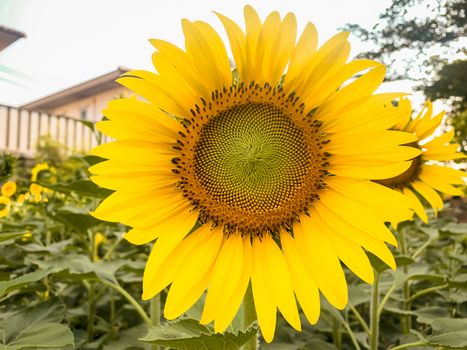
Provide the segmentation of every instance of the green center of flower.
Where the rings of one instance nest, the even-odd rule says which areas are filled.
[[[179,187],[185,197],[199,213],[201,222],[222,225],[227,234],[238,232],[244,235],[276,234],[281,229],[289,229],[319,196],[320,191],[325,187],[329,154],[323,151],[323,144],[329,142],[320,129],[321,123],[305,112],[304,104],[293,94],[285,95],[279,87],[261,86],[252,84],[247,88],[241,85],[214,92],[210,101],[202,100],[202,106],[196,105],[192,111],[193,117],[184,121],[185,128],[175,148],[181,155],[173,160],[176,167],[173,172],[180,176]]]
[[[310,160],[307,154],[307,147],[303,133],[283,112],[272,105],[253,103],[233,107],[221,113],[207,123],[201,133],[200,138],[195,148],[195,176],[206,190],[216,201],[254,213],[275,209],[279,207],[295,195],[296,191],[303,187],[308,170]]]

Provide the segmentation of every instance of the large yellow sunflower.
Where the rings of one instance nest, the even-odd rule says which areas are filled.
[[[463,195],[462,189],[452,186],[465,184],[462,178],[467,175],[462,171],[450,168],[441,162],[464,158],[464,154],[458,151],[459,145],[451,142],[454,136],[455,130],[444,132],[436,132],[442,122],[444,111],[433,116],[433,107],[431,102],[427,101],[424,107],[415,118],[411,120],[412,106],[406,98],[399,102],[401,110],[405,110],[400,121],[396,124],[395,129],[413,133],[418,140],[407,145],[422,150],[422,153],[413,159],[411,166],[404,172],[397,176],[376,182],[401,192],[407,197],[412,208],[422,221],[428,223],[428,217],[419,198],[424,198],[432,207],[435,213],[443,208],[443,200],[438,192],[453,195]]]
[[[315,324],[320,314],[319,290],[336,308],[344,308],[349,297],[341,261],[365,282],[373,283],[373,272],[365,250],[375,254],[395,269],[395,261],[385,242],[395,245],[396,241],[383,222],[410,219],[412,214],[404,195],[369,180],[393,177],[407,170],[421,150],[403,145],[418,140],[413,134],[388,129],[401,119],[401,110],[390,103],[401,94],[373,94],[385,76],[385,66],[370,60],[357,60],[347,63],[350,47],[347,33],[338,33],[318,49],[316,29],[310,22],[296,42],[296,20],[292,13],[282,18],[274,11],[262,22],[253,8],[247,5],[245,12],[246,32],[231,20],[218,14],[228,36],[237,71],[232,72],[227,51],[219,36],[208,23],[184,20],[185,51],[163,40],[150,40],[157,50],[152,58],[157,73],[139,70],[126,73],[118,81],[145,98],[148,102],[132,98],[112,101],[104,113],[109,120],[98,123],[98,129],[118,141],[96,147],[93,154],[109,159],[90,168],[94,183],[116,191],[99,205],[94,215],[104,220],[122,222],[134,228],[124,236],[132,244],[145,244],[155,240],[143,277],[143,299],[149,299],[171,284],[164,310],[165,318],[172,319],[182,315],[208,289],[201,323],[214,322],[215,331],[223,332],[237,313],[250,281],[259,324],[266,342],[273,340],[277,308],[294,328],[301,329],[296,300],[310,322]],[[362,72],[361,76],[349,83],[350,78]]]

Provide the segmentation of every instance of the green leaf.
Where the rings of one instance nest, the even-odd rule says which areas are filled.
[[[71,255],[60,255],[47,260],[34,261],[34,263],[42,269],[51,269],[54,273],[66,271],[71,275],[76,275],[82,277],[87,274],[90,277],[95,277],[109,281],[113,283],[118,284],[114,273],[128,262],[123,260],[108,262],[91,262],[87,255],[69,254]]]
[[[89,197],[100,198],[105,198],[114,192],[100,187],[88,180],[80,180],[69,183],[56,184],[38,183],[42,186],[53,190],[58,192],[65,193],[74,193],[85,196]]]
[[[80,208],[71,207],[71,206],[61,208],[54,217],[54,218],[81,231],[85,231],[90,228],[99,224],[102,223],[101,221],[96,219],[90,215],[87,211]]]
[[[87,155],[80,157],[80,159],[85,162],[87,166],[91,166],[97,164],[106,160],[107,159],[98,156],[90,155]]]
[[[367,252],[367,254],[371,264],[375,269],[377,271],[380,273],[388,269],[390,269],[390,267],[376,256],[371,253]]]
[[[41,280],[46,276],[53,272],[53,269],[41,269],[34,272],[26,274],[14,279],[7,281],[0,281],[0,296],[8,293],[14,290],[22,288],[24,285]]]
[[[417,316],[417,322],[419,323],[430,324],[437,319],[450,316],[449,315],[449,311],[445,308],[437,306],[430,306],[426,307],[420,308],[411,313]]]
[[[199,350],[214,349],[235,350],[239,349],[242,345],[255,335],[258,330],[256,325],[252,325],[244,331],[239,331],[238,334],[227,332],[223,334],[214,333],[211,327],[201,325],[198,321],[191,319],[180,319],[175,321],[166,323],[160,326],[150,328],[148,333],[141,341],[182,350]]]
[[[454,234],[465,235],[467,232],[467,223],[452,223],[452,222],[440,229],[440,231],[449,233]]]
[[[356,285],[350,284],[348,288],[349,288],[349,301],[353,306],[357,306],[361,304],[369,302],[371,298],[371,290],[368,285],[364,284],[358,284]]]
[[[447,347],[451,349],[466,349],[467,345],[467,319],[440,318],[433,321],[431,325],[433,330],[433,334],[426,337],[419,335],[420,340],[424,341],[429,345],[439,347]]]
[[[65,325],[57,323],[45,323],[43,324],[39,324],[29,327],[22,332],[20,338],[16,339],[12,342],[6,345],[7,349],[41,348],[62,348],[68,345],[73,345],[73,335],[70,329]]]
[[[146,330],[146,324],[142,324],[137,326],[118,333],[118,339],[109,342],[102,348],[105,350],[124,350],[129,349],[133,350],[136,349],[140,349],[145,350],[145,344],[138,341],[139,338],[145,334]]]
[[[339,350],[332,344],[319,339],[315,339],[306,343],[304,349],[315,350]]]
[[[398,256],[396,256],[395,259],[397,267],[400,267],[410,265],[414,263],[416,261],[411,258],[412,257],[400,255]]]
[[[46,246],[36,243],[31,243],[23,245],[19,248],[29,253],[42,253],[59,254],[63,254],[64,249],[71,244],[72,244],[72,239],[67,239],[69,240],[65,240],[54,243],[52,243]]]
[[[6,232],[0,233],[0,242],[4,242],[6,241],[13,240],[20,237],[27,232],[23,231],[21,232]]]
[[[4,340],[6,342],[2,344],[4,349],[13,350],[28,348],[62,348],[68,345],[73,345],[74,341],[72,332],[68,327],[60,323],[64,316],[65,310],[65,306],[55,300],[50,300],[33,307],[29,308],[17,313],[10,317],[4,331]]]

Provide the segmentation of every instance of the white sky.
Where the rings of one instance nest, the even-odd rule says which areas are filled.
[[[180,23],[182,18],[207,20],[226,39],[223,29],[213,11],[218,11],[243,25],[243,8],[245,4],[252,4],[263,19],[271,10],[277,10],[283,15],[290,11],[296,14],[300,32],[309,20],[317,26],[321,44],[346,23],[357,23],[368,28],[376,23],[378,14],[389,4],[390,0],[271,0],[267,1],[253,0],[248,1],[166,0],[0,0],[0,24],[25,32],[27,36],[0,53],[0,64],[21,72],[32,79],[13,78],[24,86],[17,86],[0,81],[0,103],[11,105],[20,105],[111,71],[119,66],[151,70],[151,55],[154,50],[146,39],[161,38],[182,46],[184,41]],[[367,47],[356,38],[351,36],[352,56],[362,51]],[[411,84],[398,82],[382,90],[408,91]]]

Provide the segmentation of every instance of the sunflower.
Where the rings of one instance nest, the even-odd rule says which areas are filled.
[[[44,171],[52,169],[48,166],[48,164],[44,162],[45,163],[39,163],[35,165],[31,171],[31,180],[32,182],[36,182],[38,179],[40,173]]]
[[[401,120],[396,124],[395,129],[413,133],[418,140],[406,145],[422,151],[422,153],[413,159],[411,166],[404,172],[395,177],[374,181],[391,188],[397,190],[404,194],[410,202],[411,207],[422,221],[428,223],[428,218],[420,197],[427,201],[433,209],[435,214],[443,208],[443,201],[439,193],[454,195],[463,195],[462,189],[452,186],[465,184],[462,178],[467,175],[462,171],[450,168],[441,162],[464,158],[464,154],[458,151],[459,145],[451,142],[455,134],[455,130],[444,132],[437,132],[444,115],[444,111],[433,116],[433,107],[431,102],[427,101],[422,109],[415,118],[411,120],[412,110],[410,102],[406,99],[401,99],[400,104],[401,110],[405,110]]]
[[[5,217],[9,214],[11,201],[8,197],[4,196],[0,196],[0,218]]]
[[[262,22],[253,7],[245,6],[246,32],[224,15],[217,14],[226,30],[235,64],[233,73],[227,51],[219,35],[206,22],[182,20],[185,51],[163,40],[150,40],[157,49],[152,58],[157,73],[138,70],[126,73],[117,81],[143,97],[146,101],[130,98],[111,101],[103,114],[110,120],[98,122],[98,129],[117,141],[96,147],[92,153],[108,159],[90,168],[94,183],[116,191],[100,204],[93,215],[104,220],[124,223],[133,228],[123,236],[132,244],[145,244],[155,240],[143,277],[143,299],[150,299],[171,284],[163,312],[167,319],[177,318],[186,311],[207,291],[201,323],[214,322],[215,331],[224,332],[237,312],[250,282],[258,321],[264,338],[270,343],[274,336],[277,308],[294,328],[301,329],[297,300],[310,323],[316,323],[320,312],[319,291],[338,309],[344,308],[349,297],[341,261],[365,282],[373,283],[373,271],[365,250],[374,254],[395,269],[394,259],[385,242],[396,245],[396,240],[383,222],[410,219],[413,214],[404,196],[369,180],[393,177],[407,170],[421,150],[401,145],[417,141],[416,135],[388,129],[401,118],[401,110],[390,103],[402,94],[373,94],[385,77],[385,66],[370,60],[347,61],[350,49],[346,33],[338,33],[318,49],[316,28],[309,22],[296,42],[296,17],[289,13],[283,19],[274,11]],[[349,79],[361,73],[359,77],[348,83]]]
[[[16,192],[17,188],[17,186],[15,182],[11,181],[6,181],[1,187],[1,194],[6,197],[10,197]]]

